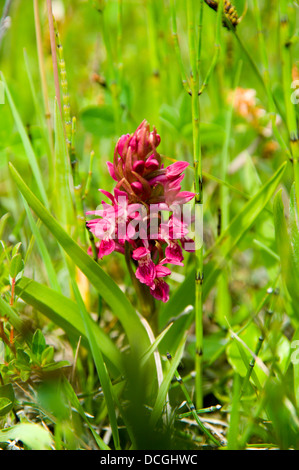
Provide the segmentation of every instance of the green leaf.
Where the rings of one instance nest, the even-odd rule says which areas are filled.
[[[14,392],[12,384],[7,384],[0,387],[0,416],[4,416],[6,414],[10,412],[13,407],[14,403],[15,395],[14,397]]]
[[[34,334],[32,340],[32,352],[37,359],[40,360],[41,358],[41,356],[46,347],[46,341],[44,336],[41,330],[39,329],[37,329]]]
[[[0,219],[0,240],[2,237],[2,235],[4,231],[5,227],[6,224],[10,216],[10,214],[8,213],[4,214]]]
[[[28,368],[30,365],[30,356],[22,349],[18,348],[16,352],[16,356],[17,362],[18,367],[22,367]]]
[[[13,406],[13,405],[10,399],[5,397],[0,397],[0,416],[4,416],[6,414],[10,412]]]
[[[46,209],[28,187],[12,164],[9,164],[12,177],[21,192],[27,201],[29,205],[43,222],[54,236],[62,247],[72,260],[86,276],[111,308],[122,324],[129,340],[131,348],[140,357],[149,345],[149,339],[145,329],[139,317],[128,299],[117,285],[85,251],[71,238],[54,218]]]
[[[19,273],[23,271],[24,267],[24,263],[21,254],[17,253],[19,254],[14,255],[12,258],[10,265],[10,277],[14,279],[16,278]]]
[[[17,425],[6,429],[0,430],[0,442],[7,442],[11,440],[21,441],[25,445],[29,448],[33,450],[50,450],[52,443],[52,437],[50,433],[44,428],[40,424],[26,423],[21,423]]]
[[[54,347],[52,346],[47,346],[42,352],[41,357],[41,361],[42,365],[43,365],[47,364],[53,361],[54,357]]]

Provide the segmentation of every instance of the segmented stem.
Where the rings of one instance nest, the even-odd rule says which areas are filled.
[[[203,202],[202,162],[200,131],[200,115],[199,92],[199,69],[200,57],[198,56],[200,40],[196,38],[195,23],[195,4],[194,0],[187,0],[188,31],[189,51],[191,69],[190,85],[191,87],[192,113],[193,143],[194,178],[195,196],[195,213],[200,216]],[[202,407],[203,397],[202,371],[203,363],[203,280],[204,276],[203,271],[203,248],[202,243],[196,247],[195,258],[196,271],[195,278],[195,329],[196,333],[195,382],[195,388],[196,404],[198,408]],[[202,9],[200,12],[199,22],[202,20]]]
[[[63,51],[63,47],[61,41],[59,32],[55,18],[53,16],[53,22],[56,40],[56,45],[58,53],[58,63],[60,78],[60,84],[62,92],[63,113],[65,129],[66,139],[67,146],[69,154],[71,157],[72,141],[72,122],[71,115],[70,96],[68,90],[68,85],[66,67]]]
[[[185,385],[178,371],[176,369],[175,374],[176,379],[179,384],[184,395],[191,414],[200,428],[207,437],[218,447],[224,444],[224,443],[219,441],[219,439],[214,436],[205,426],[202,421],[199,417],[196,410],[195,406]],[[169,361],[173,358],[171,356],[168,352],[167,357]]]

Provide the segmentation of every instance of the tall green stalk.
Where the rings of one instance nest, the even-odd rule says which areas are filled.
[[[200,135],[200,115],[199,92],[199,59],[200,49],[197,45],[197,41],[195,27],[195,4],[194,0],[187,0],[188,31],[189,53],[190,58],[191,70],[190,85],[191,89],[192,111],[193,149],[194,175],[195,199],[195,210],[197,215],[200,214],[203,201],[202,168],[201,142]],[[201,407],[203,402],[203,385],[202,381],[203,353],[203,252],[203,247],[201,243],[201,247],[196,247],[195,264],[196,264],[195,287],[195,316],[196,346],[195,369],[196,374],[195,383],[195,399],[197,407]],[[202,1],[199,9],[201,10],[200,19],[202,20]],[[201,38],[198,43],[201,44]]]

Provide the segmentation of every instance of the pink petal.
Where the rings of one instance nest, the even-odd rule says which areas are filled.
[[[131,183],[131,187],[132,187],[134,191],[137,195],[141,193],[143,189],[143,187],[142,183],[141,183],[137,181],[138,182],[135,182]]]
[[[166,173],[167,177],[171,178],[179,176],[189,165],[189,163],[181,161],[177,161],[166,168]]]
[[[101,258],[110,254],[115,250],[115,243],[113,239],[103,239],[100,244],[99,251],[99,257]]]
[[[115,174],[114,165],[110,162],[106,162],[110,176],[114,179],[112,180],[118,181]]]
[[[121,158],[123,153],[124,147],[130,137],[130,134],[126,134],[122,136],[121,136],[117,143],[116,148],[117,146],[117,150]]]
[[[143,160],[137,160],[133,165],[133,170],[138,173],[142,174],[144,170],[145,164]]]
[[[140,282],[145,284],[151,287],[155,278],[156,274],[155,264],[150,260],[146,263],[143,263],[140,265],[138,267],[135,274],[136,277]]]
[[[165,304],[169,299],[169,285],[162,279],[156,279],[154,282],[154,287],[151,291],[152,296],[158,300],[162,300]]]
[[[165,255],[169,262],[173,262],[172,261],[181,263],[183,261],[184,257],[182,251],[182,249],[178,243],[171,241],[165,250]]]
[[[157,278],[161,278],[167,276],[171,274],[171,270],[168,268],[159,264],[159,265],[156,266],[156,276]]]
[[[145,168],[148,170],[154,171],[158,169],[159,167],[159,163],[157,159],[149,157],[146,162],[145,164]]]
[[[138,247],[140,248],[135,249],[132,254],[132,258],[136,260],[138,260],[142,258],[147,256],[150,252],[147,248],[143,247]]]
[[[113,204],[115,200],[113,195],[109,192],[102,189],[99,189],[100,192],[108,197],[112,202]]]
[[[196,194],[188,191],[181,191],[175,198],[173,202],[174,205],[179,204],[184,204],[188,202],[194,198]]]

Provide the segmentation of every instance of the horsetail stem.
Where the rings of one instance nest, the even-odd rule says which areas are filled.
[[[257,345],[256,347],[255,354],[250,361],[248,369],[242,385],[240,393],[240,399],[243,393],[246,389],[249,383],[252,372],[256,362],[256,359],[259,353],[263,343],[264,339],[261,335],[258,339]]]
[[[91,151],[90,156],[89,165],[89,169],[85,186],[84,194],[82,196],[83,201],[88,195],[90,187],[92,175],[92,171],[94,158],[95,154],[94,151]]]
[[[55,37],[54,22],[53,18],[52,5],[51,0],[47,0],[47,8],[49,28],[50,38],[51,49],[53,68],[54,78],[55,92],[59,108],[59,109],[62,116],[61,99],[59,77],[57,62],[56,42]]]
[[[70,108],[71,110],[70,101],[70,96],[68,90],[68,85],[66,67],[63,51],[63,47],[61,41],[57,23],[53,16],[53,22],[55,34],[57,51],[58,51],[58,64],[60,76],[60,84],[62,92],[63,114],[65,129],[66,141],[69,154],[71,156],[72,136],[72,122]]]
[[[220,442],[218,438],[217,438],[207,429],[198,415],[194,404],[186,387],[184,383],[182,378],[177,370],[175,372],[175,377],[180,386],[181,389],[184,395],[191,414],[200,428],[207,437],[218,447],[224,443]],[[168,352],[167,354],[167,358],[170,362],[172,358],[172,357]]]
[[[195,4],[194,0],[187,0],[187,7],[188,33],[189,52],[191,71],[190,83],[191,87],[192,113],[193,149],[194,174],[195,200],[195,210],[199,209],[203,202],[202,160],[201,150],[200,127],[199,83],[199,67],[200,57],[198,57],[198,48],[196,48],[197,42],[195,28]],[[201,243],[201,247],[196,249],[195,258],[195,319],[196,341],[195,372],[196,370],[195,381],[195,385],[196,404],[201,409],[203,400],[202,370],[203,362],[203,281],[204,277],[203,270],[203,247]],[[203,18],[200,13],[200,20]]]

